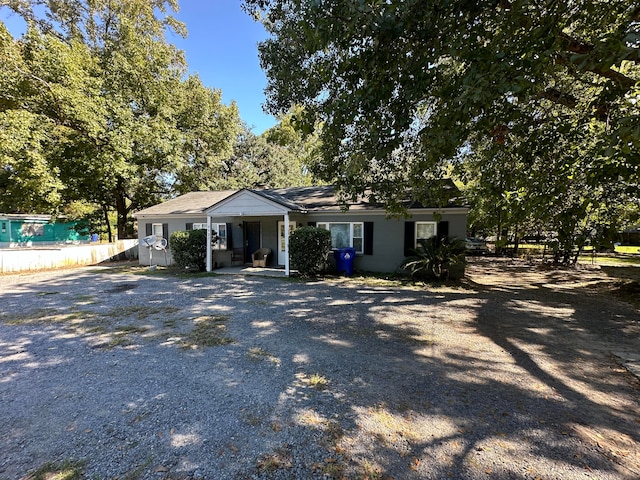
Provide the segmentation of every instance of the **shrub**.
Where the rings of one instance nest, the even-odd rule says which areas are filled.
[[[186,268],[196,268],[200,271],[206,270],[206,254],[207,234],[207,230],[190,230],[188,231],[177,231],[172,233],[170,239],[170,249],[174,260],[177,265]]]
[[[292,267],[296,269],[303,276],[314,276],[324,272],[327,268],[327,262],[331,249],[331,235],[329,231],[324,229],[313,227],[302,227],[293,231],[289,239],[289,250]]]
[[[412,256],[408,257],[402,264],[402,268],[407,271],[414,278],[423,278],[435,277],[438,281],[449,278],[450,266],[464,264],[465,244],[463,240],[452,237],[433,237],[429,239],[420,239],[418,248],[412,251]]]

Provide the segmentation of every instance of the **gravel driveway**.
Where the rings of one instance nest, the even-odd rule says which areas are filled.
[[[544,272],[523,264],[481,262],[469,267],[469,280],[459,287],[409,288],[378,281],[334,280],[306,283],[270,278],[231,276],[172,276],[120,268],[86,268],[0,278],[0,479],[20,479],[39,469],[76,468],[85,478],[156,479],[334,478],[375,479],[636,479],[640,477],[640,414],[638,381],[617,362],[612,352],[640,353],[640,312],[629,305],[596,292],[608,280],[604,272]]]

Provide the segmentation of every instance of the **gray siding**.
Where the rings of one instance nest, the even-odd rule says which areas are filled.
[[[414,214],[410,219],[387,219],[383,214],[337,212],[329,214],[292,214],[290,219],[296,222],[298,226],[305,226],[310,223],[327,222],[373,222],[372,255],[357,254],[354,265],[356,270],[376,272],[396,272],[404,259],[405,221],[448,221],[450,236],[464,238],[466,234],[466,213],[444,213],[436,220],[433,214],[422,213]],[[213,260],[219,266],[231,266],[231,248],[242,248],[244,239],[241,226],[243,221],[261,222],[261,247],[271,248],[273,252],[271,266],[277,266],[277,256],[278,242],[277,222],[283,220],[283,216],[214,217],[213,223],[232,223],[232,245],[228,251],[214,250]],[[146,236],[146,223],[167,223],[169,237],[174,231],[186,230],[187,223],[206,223],[206,216],[182,216],[178,218],[167,216],[145,216],[138,217],[138,237],[140,241]],[[139,260],[141,265],[149,265],[149,249],[141,245],[139,247]],[[165,257],[163,252],[153,250],[153,265],[165,265]],[[173,261],[169,246],[166,257],[169,265]]]
[[[442,214],[437,221],[433,214],[417,214],[408,219],[387,219],[384,214],[376,215],[367,214],[361,215],[346,213],[338,213],[331,215],[317,215],[309,214],[306,218],[307,222],[373,222],[373,250],[372,255],[357,254],[354,265],[355,269],[360,271],[381,272],[396,272],[405,258],[404,249],[405,221],[412,221],[449,222],[449,236],[464,238],[466,234],[466,214]]]

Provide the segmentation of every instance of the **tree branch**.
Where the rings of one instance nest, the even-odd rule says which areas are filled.
[[[539,95],[540,98],[543,98],[572,109],[577,106],[578,100],[574,96],[560,92],[560,91],[554,88],[548,88]]]
[[[589,66],[581,68],[573,61],[567,53],[562,52],[557,55],[555,60],[557,64],[568,66],[570,65],[582,71],[586,71],[611,80],[618,86],[621,91],[626,91],[632,88],[636,84],[635,80],[617,71],[610,68],[604,68],[596,65],[594,66]]]

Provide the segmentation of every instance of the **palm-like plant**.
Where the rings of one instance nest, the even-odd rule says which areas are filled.
[[[447,279],[449,276],[450,267],[454,265],[464,264],[465,243],[463,240],[453,237],[434,237],[427,239],[422,239],[418,240],[418,247],[412,251],[412,256],[408,257],[402,264],[402,268],[408,272],[412,278],[423,278],[432,276],[439,280]]]

